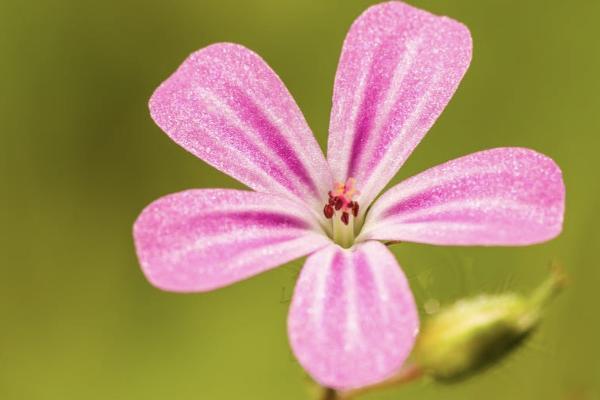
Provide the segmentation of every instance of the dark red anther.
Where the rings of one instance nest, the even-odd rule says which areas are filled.
[[[339,197],[335,197],[335,208],[336,210],[340,210],[342,208],[343,204],[343,200]]]
[[[324,208],[324,214],[327,219],[331,219],[333,217],[334,213],[334,209],[331,204],[327,204]]]
[[[328,201],[328,204],[332,206],[336,205],[335,204],[335,199],[332,197],[330,197]]]
[[[359,204],[357,202],[353,202],[352,205],[352,213],[354,217],[357,217],[359,210]]]
[[[349,214],[347,212],[343,212],[341,217],[341,221],[346,225],[348,225],[349,221]]]

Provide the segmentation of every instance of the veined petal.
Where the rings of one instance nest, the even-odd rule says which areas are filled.
[[[216,189],[190,190],[165,196],[152,203],[143,211],[134,224],[134,239],[138,257],[144,273],[150,282],[161,289],[180,292],[207,291],[233,283],[310,253],[330,243],[304,205],[292,201],[284,197],[247,191]]]
[[[353,24],[345,40],[336,76],[330,125],[327,157],[335,180],[344,183],[349,176],[355,178],[361,194],[358,201],[364,210],[395,174],[438,117],[452,96],[470,63],[472,51],[471,35],[464,25],[451,19],[434,15],[400,2],[388,2],[368,8]]]
[[[350,249],[344,249],[336,245],[331,245],[310,256],[307,260],[297,283],[288,319],[288,329],[291,346],[300,363],[316,381],[325,386],[340,389],[349,389],[372,384],[387,378],[399,369],[411,351],[418,328],[418,316],[412,294],[407,281],[394,257],[382,243],[372,241],[359,244]]]
[[[297,197],[320,210],[331,186],[331,174],[321,150],[297,105],[279,78],[259,56],[240,45],[222,43],[209,46],[190,55],[174,74],[161,84],[152,97],[149,104],[152,118],[174,141],[190,152],[216,168],[258,191]]]
[[[367,217],[363,230],[357,240],[368,240],[372,239],[416,242],[445,245],[527,245],[548,240],[558,235],[562,228],[564,210],[565,190],[560,168],[551,159],[532,150],[521,148],[497,148],[476,153],[454,160],[430,169],[395,186],[375,202]]]

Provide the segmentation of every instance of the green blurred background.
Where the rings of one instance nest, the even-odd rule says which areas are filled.
[[[289,351],[284,320],[301,260],[241,283],[208,294],[182,295],[161,292],[148,284],[137,265],[130,230],[139,210],[161,195],[193,187],[241,187],[235,181],[210,168],[171,142],[150,119],[146,103],[153,90],[190,52],[217,41],[237,41],[257,51],[278,72],[296,98],[323,146],[326,140],[332,85],[342,40],[353,19],[373,1],[192,0],[187,1],[85,0],[32,1],[0,0],[0,175],[2,191],[0,208],[0,399],[307,399],[307,379]],[[405,244],[393,248],[411,282],[419,304],[434,298],[443,303],[481,291],[529,290],[545,277],[551,260],[561,261],[571,276],[571,286],[550,308],[542,327],[523,349],[489,372],[459,385],[445,386],[424,382],[366,397],[370,399],[546,399],[583,400],[600,398],[598,263],[600,193],[597,163],[600,127],[600,1],[420,1],[413,4],[467,23],[475,40],[472,66],[451,104],[399,174],[395,181],[457,156],[496,146],[527,146],[552,156],[562,167],[567,185],[567,213],[563,235],[547,244],[523,248],[450,248]]]

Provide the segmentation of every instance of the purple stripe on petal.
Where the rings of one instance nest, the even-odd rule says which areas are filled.
[[[145,274],[152,284],[166,290],[184,292],[210,290],[233,283],[310,253],[330,243],[329,239],[324,235],[309,209],[301,203],[289,200],[284,197],[245,191],[209,189],[187,191],[166,196],[154,202],[143,211],[134,224],[134,239],[139,260]]]
[[[299,361],[315,380],[324,386],[340,389],[349,389],[376,383],[388,377],[398,370],[411,351],[418,328],[418,316],[410,288],[394,257],[385,246],[377,242],[367,242],[356,245],[351,249],[343,249],[336,245],[331,245],[308,257],[296,286],[288,319],[288,329],[291,346]]]
[[[232,95],[230,100],[234,109],[238,112],[241,119],[245,121],[260,133],[260,137],[268,147],[275,152],[286,166],[288,171],[294,174],[303,185],[315,196],[320,196],[314,182],[298,154],[292,148],[281,131],[266,117],[262,111],[240,88],[228,85],[228,89]],[[300,195],[305,192],[300,190],[296,195]]]
[[[536,201],[541,204],[550,205],[554,200],[553,195],[544,190],[531,190],[530,176],[524,175],[516,175],[508,171],[497,172],[499,171],[477,172],[465,176],[458,176],[451,179],[443,180],[394,204],[388,209],[383,212],[384,217],[390,217],[400,214],[407,214],[414,210],[422,210],[452,201],[474,200],[473,193],[477,193],[482,200],[496,197],[496,192],[504,190],[512,190],[513,201],[524,202]]]
[[[402,84],[395,97],[403,100],[392,106],[384,118],[371,147],[371,151],[362,167],[365,175],[380,173],[377,169],[386,166],[385,160],[392,162],[392,167],[397,163],[399,168],[408,157],[434,122],[440,112],[439,107],[446,102],[436,91],[439,85],[440,73],[424,77],[417,72],[428,67],[418,60],[413,63],[413,68],[407,72]],[[389,156],[394,156],[391,161]]]
[[[220,211],[203,213],[197,217],[190,219],[190,223],[194,225],[196,218],[200,224],[204,224],[203,229],[208,229],[218,231],[227,230],[229,226],[236,224],[251,224],[254,229],[259,228],[267,228],[306,229],[311,229],[312,225],[306,219],[285,213],[258,211],[245,211]]]
[[[551,159],[532,150],[517,148],[499,148],[471,154],[430,169],[395,186],[377,200],[370,210],[362,230],[357,240],[384,240],[407,241],[451,245],[525,245],[549,240],[559,234],[562,228],[565,192],[560,169]]]
[[[249,160],[252,167],[250,171],[244,171],[245,176],[257,182],[272,180],[280,184],[281,187],[298,196],[302,193],[296,185],[296,180],[290,178],[289,172],[273,160],[261,149],[254,142],[243,130],[235,126],[229,121],[221,116],[217,115],[207,115],[206,119],[210,121],[206,126],[214,126],[219,127],[214,131],[222,133],[218,138],[212,138],[213,133],[205,131],[203,133],[206,139],[203,144],[213,149],[214,157],[219,159],[221,164],[234,159],[238,161],[238,170],[243,165],[242,160],[244,158]],[[232,154],[228,154],[228,149],[234,150],[238,153]],[[264,171],[268,171],[268,178],[265,178]]]
[[[372,130],[378,110],[377,105],[382,101],[390,82],[390,76],[393,72],[394,63],[390,63],[387,59],[390,57],[397,57],[393,53],[395,44],[391,45],[389,41],[386,41],[374,52],[380,56],[374,58],[368,74],[365,92],[362,103],[359,109],[353,139],[348,166],[348,177],[357,177],[360,171],[356,169],[361,167],[359,161],[368,142],[368,136],[373,133]]]
[[[316,209],[322,207],[323,199],[332,184],[331,173],[319,146],[295,102],[281,81],[258,55],[239,45],[221,43],[202,49],[188,57],[173,75],[160,85],[151,98],[149,104],[152,118],[175,142],[216,168],[258,191],[296,198]]]
[[[336,76],[327,155],[335,180],[343,182],[349,177],[355,178],[361,194],[357,200],[364,210],[394,175],[438,117],[456,89],[470,62],[471,56],[471,36],[462,24],[445,17],[439,17],[400,2],[388,2],[369,8],[354,22],[346,38]]]
[[[292,243],[298,240],[298,235],[286,234],[281,234],[274,236],[264,236],[257,238],[238,238],[233,244],[231,241],[223,242],[210,242],[201,248],[194,251],[186,251],[182,253],[179,263],[184,263],[194,265],[204,265],[220,259],[227,253],[228,264],[232,266],[246,262],[248,258],[255,257],[257,252],[257,248],[271,248]],[[202,279],[203,280],[214,279],[213,272],[208,268],[206,269],[197,269],[195,279]],[[226,277],[234,282],[238,280],[236,276],[237,272],[232,268],[224,267],[219,273]],[[166,274],[166,276],[153,275],[152,280],[155,280],[163,278],[168,280],[173,278],[171,271],[159,270],[157,274]],[[181,285],[188,285],[189,276],[185,274]],[[228,277],[225,275],[229,272],[233,273]]]

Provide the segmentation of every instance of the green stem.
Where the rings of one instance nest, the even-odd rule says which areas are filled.
[[[396,387],[415,381],[423,376],[423,371],[417,366],[413,364],[405,367],[397,374],[385,381],[372,385],[346,391],[339,391],[329,388],[324,388],[323,394],[320,400],[353,400],[357,397],[372,391]]]
[[[535,290],[532,294],[529,301],[538,311],[542,309],[566,286],[567,280],[566,274],[561,267],[554,265],[552,269],[550,276],[539,286]]]

